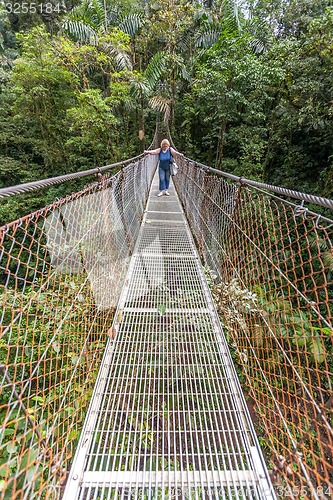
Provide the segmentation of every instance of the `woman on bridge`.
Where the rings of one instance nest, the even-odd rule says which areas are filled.
[[[145,150],[144,153],[157,155],[158,153],[159,155],[159,192],[157,196],[161,196],[164,194],[168,196],[171,194],[168,191],[169,186],[170,182],[170,165],[171,155],[175,154],[178,152],[171,147],[169,142],[167,139],[163,139],[161,143],[161,147],[153,150]]]

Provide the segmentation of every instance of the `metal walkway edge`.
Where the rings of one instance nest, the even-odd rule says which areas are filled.
[[[65,500],[86,499],[104,500],[116,498],[147,499],[275,499],[275,495],[263,460],[246,405],[196,249],[174,187],[170,189],[171,196],[155,197],[158,190],[158,177],[156,173],[136,246],[132,257],[116,315],[111,337],[108,343],[78,447],[63,496]]]

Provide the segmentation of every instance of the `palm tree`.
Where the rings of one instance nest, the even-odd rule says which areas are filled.
[[[124,14],[117,6],[110,7],[106,0],[84,0],[81,4],[73,9],[63,20],[63,30],[73,39],[79,43],[96,45],[110,29],[117,28],[129,35],[132,43],[131,55],[108,42],[103,41],[102,50],[112,57],[117,70],[131,70],[126,74],[129,80],[132,97],[139,103],[138,110],[139,129],[144,131],[144,110],[148,106],[163,115],[165,123],[172,127],[174,120],[174,110],[177,91],[181,82],[186,85],[190,82],[196,62],[215,43],[223,36],[250,28],[256,36],[260,32],[255,20],[246,20],[236,0],[222,0],[212,1],[208,7],[193,8],[185,20],[185,27],[182,19],[183,11],[174,4],[172,10],[165,2],[157,12],[155,6],[148,4],[144,12],[131,12]],[[158,49],[149,60],[146,56],[139,58],[140,47],[136,47],[138,33],[143,26],[146,26],[145,37],[141,37],[141,50],[146,54]],[[258,38],[254,39],[254,48],[259,51],[264,47]],[[149,50],[143,50],[142,45],[149,45]],[[140,71],[132,72],[133,68],[139,66]],[[171,15],[164,16],[169,9]],[[158,43],[151,38],[159,39]]]
[[[74,8],[63,18],[62,29],[70,38],[80,43],[94,45],[98,44],[99,38],[108,33],[110,29],[117,28],[133,38],[142,25],[143,19],[141,13],[130,13],[126,15],[120,13],[118,7],[114,7],[110,8],[107,4],[106,0],[83,0],[83,2]],[[110,46],[108,47],[104,44],[103,46],[109,54],[114,56],[117,69],[132,69],[132,65],[126,51],[123,51],[118,48]]]

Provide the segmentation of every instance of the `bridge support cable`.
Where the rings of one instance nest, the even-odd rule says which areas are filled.
[[[156,173],[138,239],[136,243],[112,328],[76,454],[68,478],[63,498],[67,500],[82,499],[141,498],[175,498],[179,499],[230,498],[275,499],[275,496],[231,358],[195,246],[175,190],[171,186],[169,197],[156,198],[158,179]]]

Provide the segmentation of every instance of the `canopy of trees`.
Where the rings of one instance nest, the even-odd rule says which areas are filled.
[[[176,147],[189,157],[234,174],[330,197],[333,193],[333,12],[329,0],[209,0],[196,3],[184,0],[72,0],[29,3],[6,1],[0,5],[0,97],[1,119],[0,139],[1,187],[103,165],[133,156],[148,147],[154,135],[156,114],[168,122]],[[1,213],[2,222],[7,222],[19,207],[4,204]],[[40,200],[31,197],[29,208],[34,208]]]

